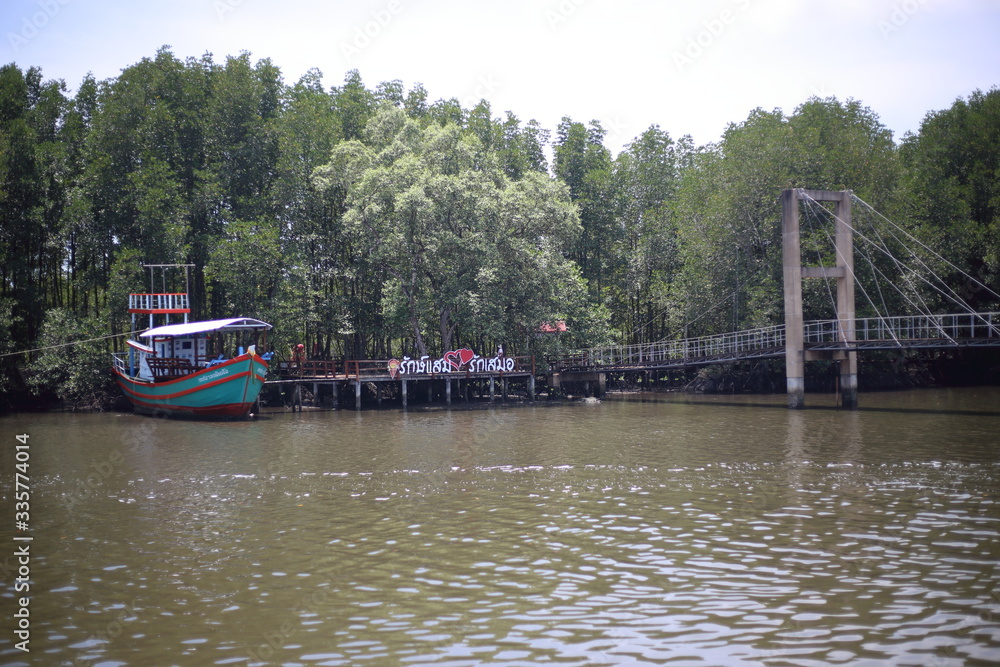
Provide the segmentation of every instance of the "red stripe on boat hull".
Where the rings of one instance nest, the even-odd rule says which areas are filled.
[[[204,417],[240,418],[248,414],[261,391],[268,366],[266,361],[255,355],[247,354],[190,375],[164,382],[137,381],[115,370],[116,381],[138,412],[147,414]],[[231,369],[237,372],[219,377],[213,375],[221,371],[228,373]]]
[[[245,378],[251,374],[248,371],[225,377],[215,381],[169,394],[156,394],[142,393],[131,389],[120,382],[119,385],[130,397],[140,399],[171,400],[199,392],[235,380]],[[133,386],[146,386],[141,384],[132,382],[128,378],[121,378]],[[262,379],[259,375],[253,377]]]
[[[253,403],[220,405],[204,407],[188,407],[165,404],[150,404],[137,400],[133,400],[133,405],[137,413],[159,416],[173,415],[180,416],[238,418],[246,416],[252,408]]]

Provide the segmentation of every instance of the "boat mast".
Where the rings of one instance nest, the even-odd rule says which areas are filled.
[[[150,269],[150,292],[143,294],[130,293],[128,306],[131,317],[131,332],[133,340],[137,333],[137,314],[148,314],[148,328],[153,328],[155,315],[164,315],[165,323],[169,324],[171,314],[183,314],[183,321],[187,324],[190,311],[189,294],[189,271],[193,264],[144,264],[143,268]],[[183,268],[185,273],[185,293],[167,293],[166,276],[167,269]],[[155,292],[155,272],[157,268],[161,269],[162,289],[160,293]],[[129,353],[129,366],[131,375],[135,375],[135,362],[134,353],[130,346]]]
[[[184,323],[187,323],[190,310],[189,294],[190,282],[189,270],[195,264],[144,264],[143,268],[150,269],[150,292],[145,294],[129,294],[129,311],[132,315],[132,335],[136,335],[136,314],[149,314],[148,328],[153,328],[155,324],[154,315],[164,315],[165,323],[170,324],[170,314],[182,314]],[[185,274],[185,293],[171,293],[167,292],[166,277],[167,269],[178,269],[183,267]],[[161,269],[162,293],[155,292],[155,269]]]

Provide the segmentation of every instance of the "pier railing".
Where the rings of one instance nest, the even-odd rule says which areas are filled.
[[[323,360],[307,360],[299,362],[283,360],[276,361],[276,376],[289,379],[300,378],[312,380],[333,379],[341,379],[384,378],[389,376],[389,360],[345,360],[341,361]],[[535,373],[535,358],[531,356],[511,356],[514,361],[514,370],[506,372],[472,372],[466,366],[459,370],[439,373],[424,373],[408,376],[407,379],[427,379],[435,377],[456,377],[470,375],[495,375]]]
[[[291,377],[303,376],[312,377],[329,377],[331,378],[344,375],[342,366],[339,362],[324,360],[308,360],[301,362],[297,362],[282,360],[277,362],[277,375]]]
[[[345,363],[345,375],[350,378],[359,379],[364,376],[388,375],[388,360],[347,360]]]

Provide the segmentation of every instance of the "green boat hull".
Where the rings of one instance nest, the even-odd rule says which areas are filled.
[[[117,383],[134,406],[136,412],[164,416],[241,418],[247,415],[256,401],[265,381],[268,365],[266,361],[254,353],[247,353],[217,365],[168,381],[150,382],[131,377],[116,369],[115,374]]]

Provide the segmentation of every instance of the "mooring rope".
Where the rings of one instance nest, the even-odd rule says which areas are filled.
[[[115,334],[89,339],[75,341],[59,344],[47,346],[0,354],[0,358],[50,350],[87,343],[94,342],[131,335],[131,333],[123,333],[121,334]]]

